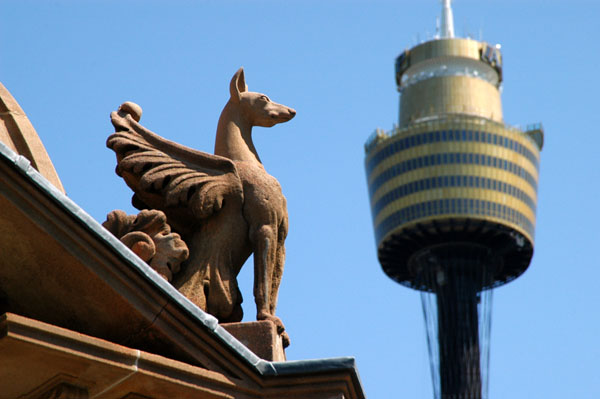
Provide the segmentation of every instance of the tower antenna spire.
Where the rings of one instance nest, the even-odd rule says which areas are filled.
[[[442,5],[441,27],[440,38],[454,38],[454,20],[451,5],[451,0],[442,0]]]

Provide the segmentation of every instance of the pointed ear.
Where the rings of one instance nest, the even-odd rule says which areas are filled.
[[[247,91],[247,87],[245,81],[244,70],[242,66],[233,76],[230,85],[230,96],[234,101],[239,102],[241,97],[241,93]]]

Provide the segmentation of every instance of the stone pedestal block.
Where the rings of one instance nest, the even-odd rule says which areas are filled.
[[[286,359],[281,337],[277,332],[275,324],[270,321],[256,321],[252,322],[224,323],[220,325],[255,354],[262,359],[270,361],[285,361]]]

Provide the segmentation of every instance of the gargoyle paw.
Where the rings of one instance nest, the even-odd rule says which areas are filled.
[[[288,333],[284,331],[285,332],[281,333],[282,343],[283,348],[287,348],[290,344],[290,339]]]
[[[284,333],[285,329],[285,328],[281,320],[276,316],[270,314],[266,312],[259,312],[257,315],[257,320],[268,320],[274,323],[277,328],[277,333],[280,334]]]

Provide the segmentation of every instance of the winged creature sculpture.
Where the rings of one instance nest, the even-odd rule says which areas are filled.
[[[164,212],[173,230],[180,234],[189,247],[190,256],[172,282],[191,301],[223,322],[241,321],[242,317],[242,298],[235,279],[250,254],[254,252],[254,293],[258,320],[272,320],[283,335],[283,324],[275,315],[278,291],[284,267],[285,252],[284,243],[288,229],[288,219],[286,201],[278,181],[265,171],[252,140],[252,126],[270,127],[292,119],[296,112],[289,107],[273,102],[263,94],[248,91],[245,81],[244,70],[240,67],[230,82],[230,98],[222,112],[218,123],[214,155],[195,150],[162,138],[139,124],[142,111],[138,105],[128,102],[121,105],[118,111],[111,113],[111,120],[116,132],[107,139],[107,144],[117,155],[117,172],[134,192],[132,203],[137,209],[158,209]]]

